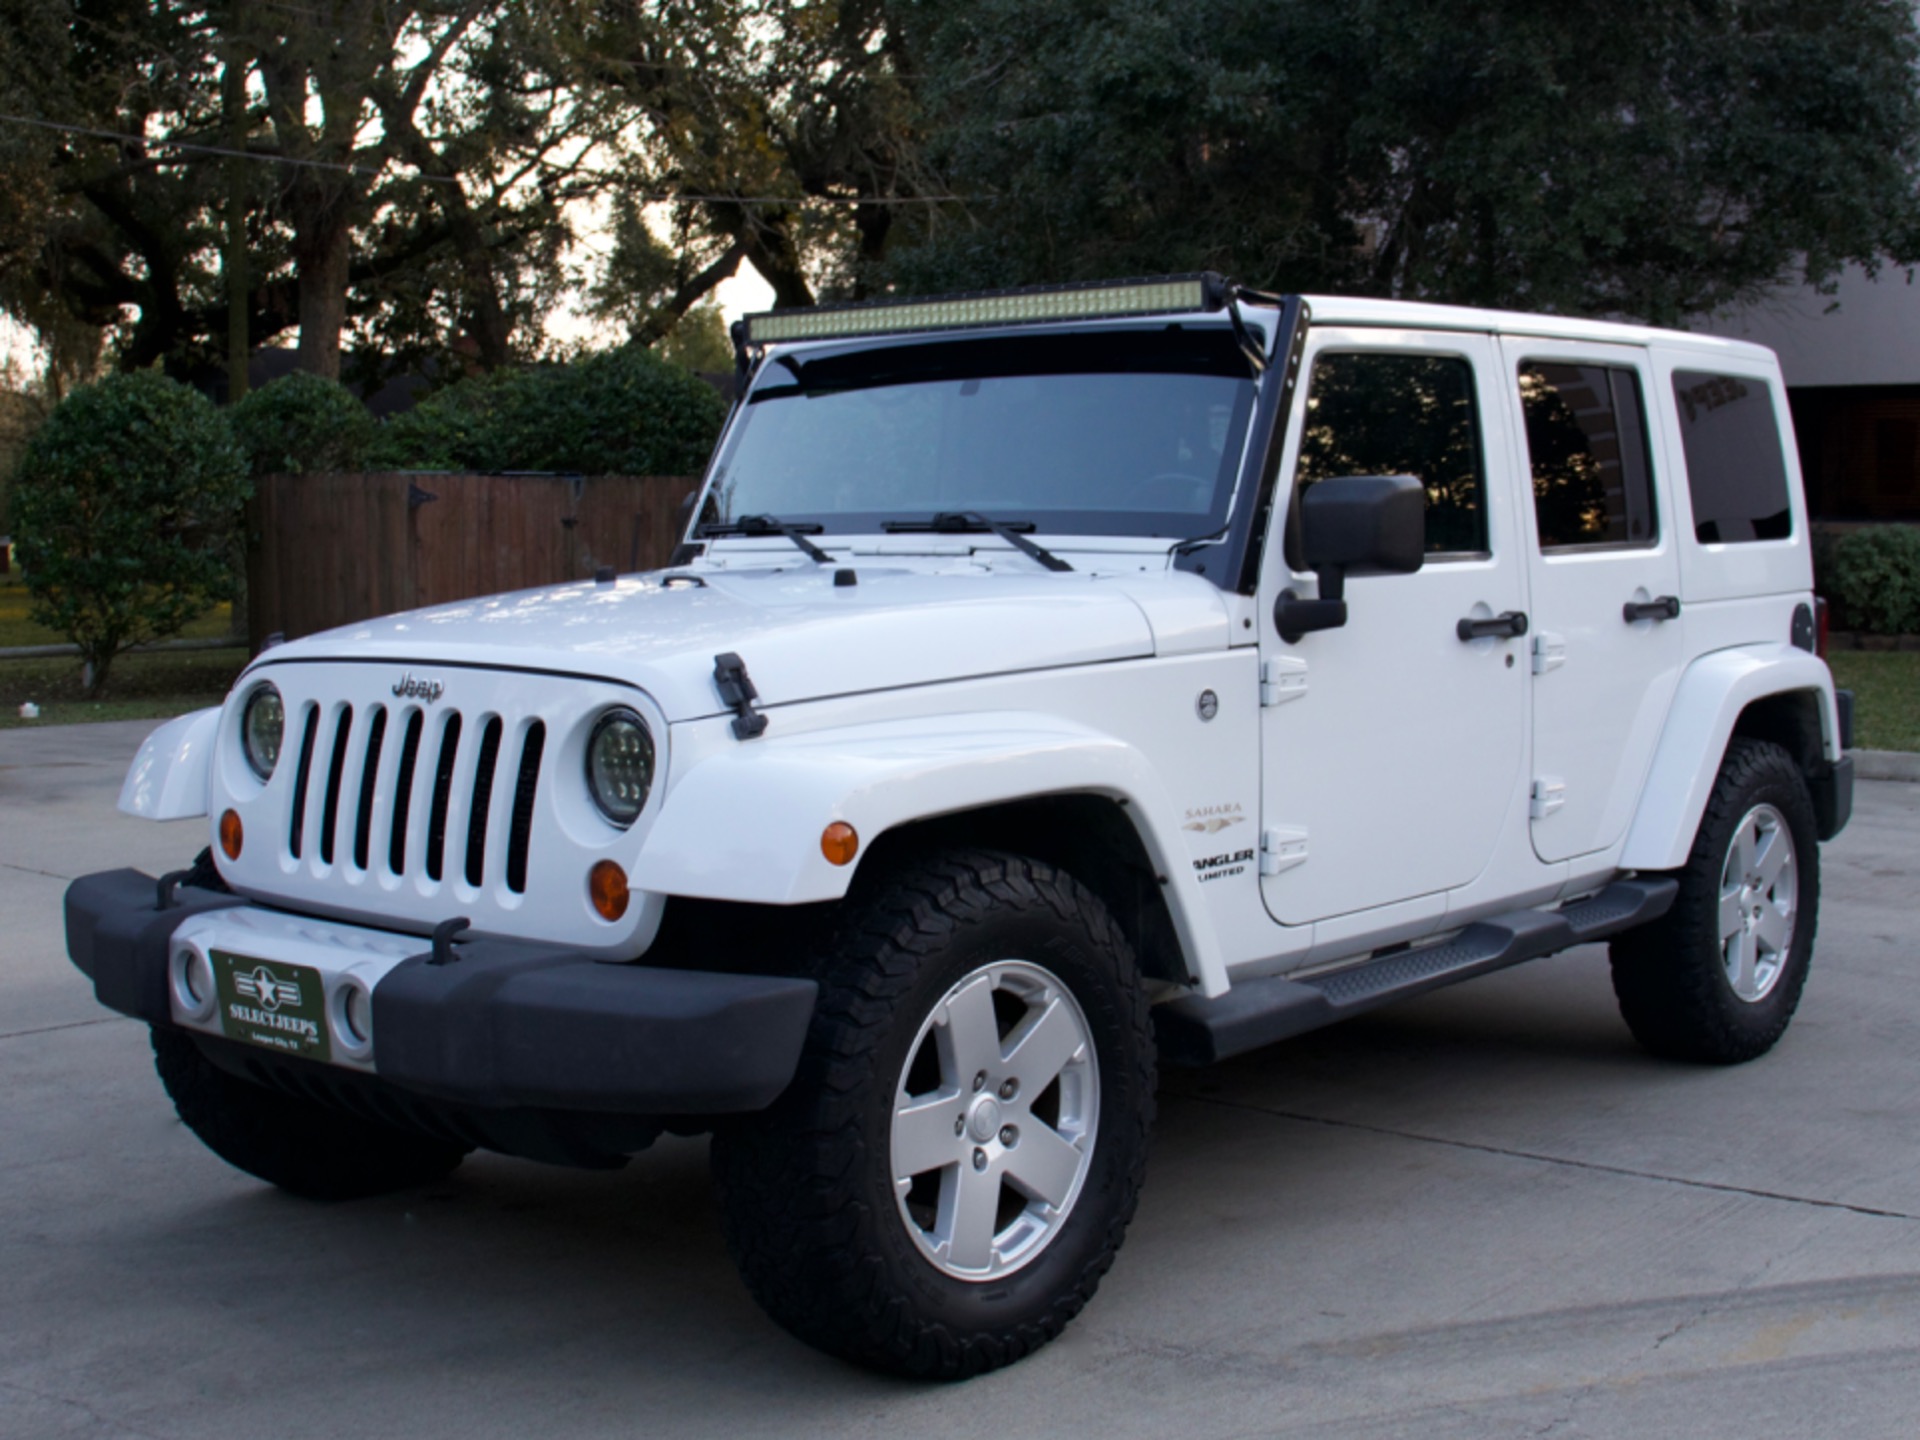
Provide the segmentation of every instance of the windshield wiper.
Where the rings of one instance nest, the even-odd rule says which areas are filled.
[[[734,535],[747,537],[781,535],[791,541],[818,564],[834,564],[833,556],[804,537],[809,533],[821,533],[825,527],[819,524],[790,524],[770,515],[755,514],[742,516],[732,522],[711,522],[700,525],[696,532],[701,538]]]
[[[994,520],[977,512],[940,512],[927,521],[905,520],[884,521],[881,528],[888,533],[929,533],[950,534],[990,532],[1053,572],[1069,572],[1074,569],[1070,564],[1018,532],[1034,530],[1033,522],[1014,522]]]

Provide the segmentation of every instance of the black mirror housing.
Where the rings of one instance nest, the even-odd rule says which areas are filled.
[[[1316,482],[1300,498],[1301,548],[1305,565],[1319,576],[1319,598],[1305,601],[1286,589],[1276,601],[1274,619],[1281,637],[1291,644],[1310,632],[1343,627],[1348,619],[1343,587],[1348,574],[1408,574],[1422,569],[1425,552],[1425,487],[1417,477],[1403,476],[1340,476]]]
[[[1302,551],[1306,567],[1322,575],[1331,569],[1342,574],[1408,574],[1422,569],[1425,552],[1425,486],[1415,476],[1339,476],[1309,486],[1302,498]]]

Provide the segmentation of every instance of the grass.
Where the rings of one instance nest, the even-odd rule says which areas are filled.
[[[66,643],[65,636],[33,623],[29,618],[30,598],[17,570],[0,576],[0,648]],[[221,603],[181,630],[179,638],[199,639],[225,637],[230,631],[230,605]]]
[[[219,703],[249,656],[245,646],[215,650],[126,654],[116,658],[110,675],[107,699],[91,702],[81,699],[78,661],[70,658],[0,660],[0,728],[18,728],[112,720],[163,719]],[[40,706],[39,719],[21,719],[18,707],[28,700]]]
[[[1858,748],[1920,752],[1920,652],[1834,651],[1828,657],[1837,685],[1855,693],[1854,740]]]

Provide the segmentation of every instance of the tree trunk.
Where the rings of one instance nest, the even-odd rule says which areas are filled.
[[[334,196],[331,203],[303,218],[294,247],[298,284],[298,316],[300,335],[295,363],[298,370],[338,380],[341,366],[340,345],[345,322],[351,251],[344,196]]]

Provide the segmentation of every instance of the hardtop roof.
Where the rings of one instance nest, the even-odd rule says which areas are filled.
[[[1763,345],[1699,333],[1621,322],[1410,301],[1358,297],[1303,295],[1313,324],[1387,328],[1442,329],[1539,338],[1642,346],[1655,345],[1689,349],[1750,362],[1775,363],[1775,353]]]

